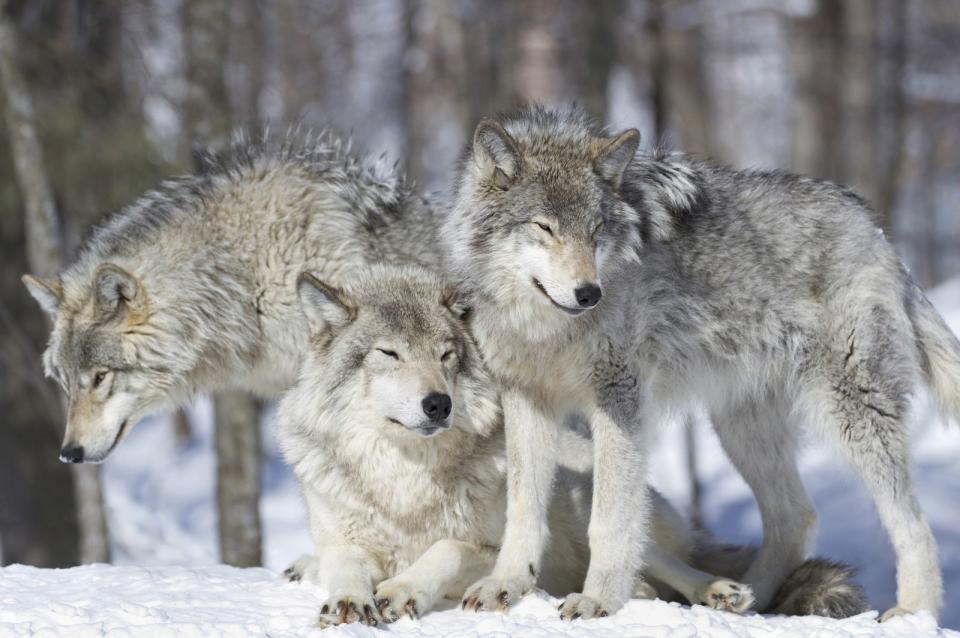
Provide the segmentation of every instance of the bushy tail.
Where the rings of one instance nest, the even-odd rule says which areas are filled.
[[[930,386],[943,414],[960,422],[960,341],[919,288],[915,284],[907,304],[907,310],[913,324],[925,374]]]
[[[861,586],[854,581],[855,570],[846,564],[813,557],[806,561],[789,575],[780,586],[775,594],[768,608],[756,610],[762,613],[793,615],[817,615],[834,618],[845,618],[866,612],[869,606]],[[743,577],[758,551],[754,547],[723,544],[707,539],[701,542],[691,558],[691,565],[702,571],[736,580]]]

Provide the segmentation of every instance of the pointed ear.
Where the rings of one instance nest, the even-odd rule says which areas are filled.
[[[145,296],[142,285],[135,275],[124,269],[112,263],[103,263],[97,269],[94,276],[94,287],[96,316],[98,320],[106,320],[133,311],[138,311],[144,306]]]
[[[515,181],[519,174],[521,166],[521,156],[515,141],[506,131],[500,123],[490,119],[483,119],[478,125],[475,131],[473,143],[473,152],[475,161],[485,179],[491,180],[498,188],[507,189]]]
[[[600,146],[595,159],[595,166],[599,175],[616,189],[620,188],[625,170],[633,159],[639,146],[640,134],[637,129],[628,129]]]
[[[43,310],[51,317],[55,317],[56,314],[63,297],[62,285],[59,279],[51,281],[46,281],[28,274],[24,274],[21,279],[30,294],[38,303]]]
[[[303,272],[297,279],[297,291],[301,308],[309,324],[311,333],[319,334],[325,332],[342,328],[356,317],[356,306],[342,290],[321,281],[308,272]]]
[[[442,290],[441,294],[440,303],[447,308],[460,320],[468,320],[471,309],[461,295],[456,287],[451,285],[445,285]]]

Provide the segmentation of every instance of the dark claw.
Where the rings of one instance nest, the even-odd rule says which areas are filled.
[[[330,610],[330,608],[328,604],[326,604],[321,608],[320,613],[324,615],[328,614]]]
[[[411,600],[406,606],[406,611],[409,617],[414,620],[419,620],[419,612],[415,601]]]
[[[497,596],[497,600],[501,609],[504,610],[509,607],[508,599],[509,595],[507,591],[500,591]]]
[[[599,615],[599,617],[608,617],[609,615],[607,611],[601,609]]]
[[[582,614],[579,612],[575,612],[571,618],[573,620],[581,618]]]

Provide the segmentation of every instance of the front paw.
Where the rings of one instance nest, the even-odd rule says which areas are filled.
[[[368,625],[374,626],[378,624],[379,618],[374,600],[370,595],[338,595],[332,596],[325,601],[320,610],[319,627],[324,628],[335,625],[358,622]]]
[[[561,619],[565,620],[586,619],[605,617],[611,613],[615,613],[622,605],[611,601],[605,603],[592,597],[581,594],[574,593],[568,595],[558,609],[559,609]]]
[[[378,612],[384,622],[391,623],[399,619],[402,615],[406,615],[413,619],[417,619],[421,613],[428,612],[432,604],[426,593],[416,589],[413,583],[392,579],[381,582],[374,595]]]
[[[533,577],[507,578],[503,579],[491,576],[480,580],[468,589],[462,600],[462,609],[476,612],[497,610],[505,612],[533,588]]]
[[[696,600],[691,602],[708,606],[718,610],[741,614],[748,610],[753,603],[754,599],[752,589],[747,585],[725,579],[719,579],[704,585],[695,592]]]

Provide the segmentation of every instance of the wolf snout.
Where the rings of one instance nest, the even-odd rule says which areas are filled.
[[[436,392],[432,392],[425,397],[422,401],[422,407],[423,411],[430,421],[437,422],[444,421],[450,415],[452,408],[452,399],[448,394]]]
[[[574,293],[577,301],[580,307],[586,309],[596,306],[602,298],[602,291],[600,287],[593,283],[587,283],[581,285],[575,289]]]
[[[68,444],[63,446],[60,452],[59,459],[65,463],[82,463],[84,459],[84,450],[83,446],[74,444]]]

